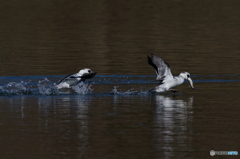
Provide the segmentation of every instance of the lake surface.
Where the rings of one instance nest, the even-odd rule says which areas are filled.
[[[105,0],[80,2],[60,1],[52,0],[47,2],[35,0],[23,2],[12,0],[1,3],[0,26],[0,158],[48,159],[59,158],[194,158],[211,158],[210,151],[240,151],[240,105],[239,99],[240,73],[240,43],[240,2],[236,0],[231,1],[215,0],[209,1],[205,0],[197,2],[189,0],[151,1],[124,1],[114,2]],[[194,91],[185,83],[177,87],[178,93],[169,93],[154,95],[147,92],[158,84],[154,69],[147,64],[147,57],[151,52],[165,59],[170,65],[174,76],[184,71],[190,72],[195,87]],[[81,69],[87,67],[98,73],[95,78],[89,80],[71,89],[59,91],[54,86],[57,81],[66,75],[77,72]]]

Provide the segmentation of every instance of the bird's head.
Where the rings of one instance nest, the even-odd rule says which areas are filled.
[[[78,73],[81,77],[81,78],[90,79],[88,78],[93,78],[97,73],[98,72],[93,72],[92,70],[88,68],[83,68],[85,69],[81,69]]]
[[[184,79],[188,80],[189,84],[190,87],[194,89],[193,82],[191,78],[190,77],[190,73],[186,72],[182,72],[182,74],[181,72],[179,76],[183,77]]]

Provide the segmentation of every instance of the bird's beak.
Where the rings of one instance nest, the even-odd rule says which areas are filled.
[[[94,77],[97,73],[98,72],[93,72],[89,73],[85,73],[80,77],[82,78],[89,79]]]
[[[193,82],[191,78],[190,77],[188,78],[187,79],[189,83],[189,86],[193,89],[194,89]]]

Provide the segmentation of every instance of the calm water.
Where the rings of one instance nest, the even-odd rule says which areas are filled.
[[[58,1],[54,0],[46,2],[36,0],[25,2],[12,0],[1,2],[0,27],[0,152],[0,158],[38,159],[69,158],[205,158],[210,157],[210,150],[221,151],[240,151],[240,107],[239,103],[240,69],[240,44],[240,2],[236,0],[231,1],[215,0],[194,2],[190,0],[150,1],[124,1],[115,2],[104,0],[95,0],[83,2]],[[186,83],[178,87],[179,92],[175,94],[151,95],[147,91],[158,84],[155,80],[155,72],[147,63],[146,55],[154,53],[166,60],[171,66],[173,74],[177,75],[184,70],[190,72],[194,82],[195,90],[190,89]],[[99,73],[96,77],[68,90],[60,91],[54,90],[54,84],[65,75],[77,72],[86,66]]]

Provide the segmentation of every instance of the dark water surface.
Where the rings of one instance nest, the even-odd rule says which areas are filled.
[[[229,1],[219,0],[210,0],[194,1],[190,0],[146,1],[142,0],[114,1],[103,0],[79,1],[22,1],[10,0],[1,2],[0,9],[0,116],[0,158],[38,159],[69,158],[194,158],[205,158],[210,157],[210,150],[221,151],[240,151],[240,104],[239,99],[240,73],[240,44],[240,2],[236,0]],[[171,66],[173,74],[177,75],[184,70],[190,72],[194,82],[195,90],[190,89],[186,83],[178,87],[179,92],[175,94],[151,95],[147,91],[158,84],[155,80],[155,72],[147,63],[146,55],[154,53],[166,60]],[[54,89],[54,84],[65,75],[77,72],[86,66],[99,73],[96,77],[72,89],[61,92]],[[221,156],[229,158],[240,157],[239,156]]]

